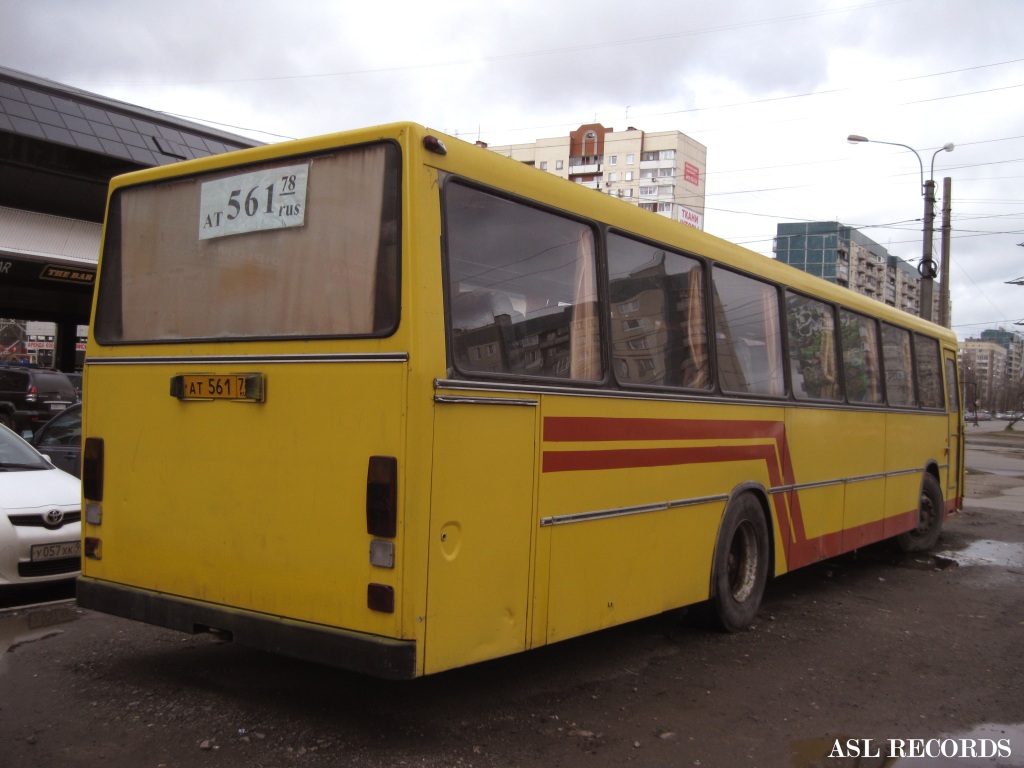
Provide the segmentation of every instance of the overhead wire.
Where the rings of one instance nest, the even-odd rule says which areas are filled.
[[[882,0],[837,8],[626,39],[588,43],[541,50],[526,51],[483,57],[354,70],[296,75],[278,75],[259,77],[163,81],[159,84],[209,84],[278,81],[336,77],[496,62],[648,43],[787,22],[902,3],[909,0]],[[703,106],[695,106],[677,110],[633,115],[633,120],[655,117],[690,114],[826,96],[866,87],[862,85]],[[1021,63],[1024,59],[1013,59],[930,73],[920,74],[889,80],[885,84],[902,83]],[[1024,87],[1024,82],[902,102],[900,107],[1011,90]],[[722,179],[725,175],[748,174],[752,171],[771,171],[803,165],[812,166],[830,161],[804,161],[806,162],[705,172],[706,177]],[[790,184],[712,193],[709,197],[770,193],[810,187],[815,184]],[[252,131],[277,138],[293,138],[285,135],[183,115],[176,116],[242,131]],[[957,227],[953,238],[988,236],[998,234],[1017,234],[1018,230],[988,232]],[[858,228],[899,230],[917,223],[913,220],[883,224],[865,224]],[[948,171],[1021,162],[1024,157],[983,163],[952,166]],[[719,211],[768,218],[766,214],[705,206],[708,211]],[[961,143],[960,146],[1018,139],[1023,137],[1013,137]],[[972,216],[972,221],[988,218],[1013,218],[1016,214]],[[535,130],[544,126],[504,128],[505,132]],[[806,220],[795,217],[773,216],[777,219],[796,221]],[[966,217],[956,213],[953,220],[966,221]],[[914,174],[892,174],[891,179]],[[495,131],[477,131],[482,135],[489,135]],[[688,199],[685,195],[677,195],[674,199]],[[770,238],[746,241],[761,242]],[[957,200],[962,205],[968,202]]]
[[[874,0],[851,5],[768,18],[752,20],[625,39],[579,44],[554,48],[432,62],[419,62],[412,64],[318,73],[234,78],[205,78],[171,79],[156,81],[84,81],[108,85],[177,85],[257,83],[287,80],[296,80],[337,77],[491,63],[503,61],[650,43],[776,24],[906,3],[911,0]]]

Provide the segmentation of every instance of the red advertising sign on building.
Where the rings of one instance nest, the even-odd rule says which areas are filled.
[[[686,161],[684,164],[684,180],[696,186],[699,186],[700,180],[700,172],[699,168]]]
[[[683,206],[679,206],[678,222],[682,223],[703,231],[703,218],[702,214],[693,211]]]

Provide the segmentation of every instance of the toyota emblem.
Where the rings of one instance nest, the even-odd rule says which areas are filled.
[[[52,509],[45,513],[45,520],[47,525],[55,527],[62,524],[64,517],[64,511],[57,509]]]

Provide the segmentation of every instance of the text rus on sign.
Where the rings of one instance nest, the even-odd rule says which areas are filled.
[[[306,196],[309,165],[304,164],[274,168],[233,176],[201,184],[199,235],[200,240],[264,230],[303,226],[306,207]]]

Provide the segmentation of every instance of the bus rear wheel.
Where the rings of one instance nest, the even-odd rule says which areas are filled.
[[[712,587],[711,609],[716,624],[724,631],[735,632],[747,629],[757,615],[768,577],[769,542],[764,513],[759,502],[752,494],[746,493],[736,498],[730,503],[725,515],[716,546]]]
[[[925,474],[922,484],[919,502],[917,527],[897,536],[897,542],[902,551],[906,553],[916,553],[928,551],[937,543],[942,527],[944,512],[943,495],[938,482],[932,474]]]

